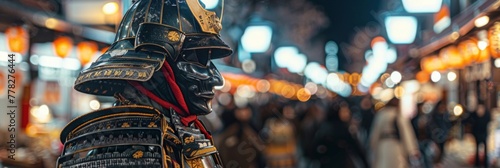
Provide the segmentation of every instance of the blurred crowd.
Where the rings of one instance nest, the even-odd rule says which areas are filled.
[[[224,106],[219,113],[223,124],[219,129],[215,128],[216,143],[226,167],[231,168],[239,167],[246,168],[258,167],[283,168],[294,167],[315,168],[354,167],[358,168],[369,167],[421,167],[425,168],[438,167],[490,167],[492,162],[488,161],[486,143],[488,134],[487,126],[491,118],[491,113],[484,108],[484,104],[480,102],[475,111],[468,111],[458,117],[448,110],[445,101],[418,104],[413,115],[409,117],[401,115],[399,100],[395,98],[387,102],[374,102],[370,96],[364,96],[346,99],[337,96],[333,101],[318,100],[305,103],[271,101],[263,105],[257,106],[250,104],[237,106],[233,103]],[[447,151],[446,144],[457,139],[463,139],[464,135],[473,135],[476,145],[476,153],[465,162],[455,161],[451,166],[445,163]]]

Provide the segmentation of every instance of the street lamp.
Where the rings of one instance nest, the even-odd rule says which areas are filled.
[[[418,23],[417,18],[413,16],[405,16],[392,15],[385,17],[385,20],[384,20],[388,38],[394,44],[410,44],[414,42],[417,33]]]
[[[442,6],[443,0],[402,0],[403,5],[405,10],[410,13],[434,13],[440,10],[441,6]]]
[[[299,52],[297,48],[293,46],[284,46],[277,48],[274,53],[274,59],[277,66],[281,68],[285,68],[291,63],[289,62],[294,60],[292,60],[292,56],[298,54]]]
[[[272,35],[273,34],[272,29],[269,25],[251,25],[246,28],[243,35],[241,39],[241,44],[244,50],[249,52],[252,53],[261,53],[267,51],[271,43]]]

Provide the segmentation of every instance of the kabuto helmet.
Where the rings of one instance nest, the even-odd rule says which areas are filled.
[[[183,51],[211,52],[206,59],[212,59],[225,57],[230,55],[232,51],[220,38],[219,32],[222,28],[221,21],[216,12],[205,10],[199,0],[138,0],[127,12],[120,24],[116,36],[115,41],[106,52],[102,55],[87,69],[81,72],[75,83],[75,89],[81,92],[97,95],[111,96],[121,91],[128,81],[135,81],[142,82],[147,81],[152,77],[154,72],[160,70],[167,56],[176,60]]]

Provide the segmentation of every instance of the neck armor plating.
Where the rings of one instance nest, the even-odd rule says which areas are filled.
[[[75,89],[84,93],[107,96],[114,96],[117,100],[113,107],[92,112],[72,120],[61,132],[61,140],[64,144],[64,150],[58,161],[58,167],[178,167],[223,167],[210,134],[196,116],[211,113],[211,101],[214,95],[213,87],[222,85],[222,76],[210,60],[229,56],[233,51],[220,39],[221,21],[215,12],[205,10],[199,0],[138,0],[126,13],[118,29],[115,41],[105,53],[87,69],[81,72],[75,83]]]

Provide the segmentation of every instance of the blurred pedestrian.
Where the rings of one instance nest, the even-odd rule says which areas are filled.
[[[313,145],[314,136],[319,129],[324,119],[323,111],[319,105],[313,102],[308,108],[302,117],[303,118],[299,126],[299,136],[298,134],[299,141],[299,145],[301,153],[301,158],[305,165],[311,165],[315,159],[314,154],[316,150],[314,144]]]
[[[218,139],[219,139],[217,146],[225,167],[229,167],[230,168],[235,167],[254,168],[263,167],[264,163],[262,153],[264,149],[264,145],[257,133],[255,127],[251,124],[250,120],[252,116],[251,108],[247,107],[241,107],[243,108],[238,108],[233,111],[226,111],[226,119],[235,121],[229,124],[221,134]]]
[[[266,167],[271,168],[293,168],[297,167],[298,162],[297,153],[297,147],[296,134],[297,130],[293,123],[293,119],[295,115],[294,109],[290,105],[286,105],[279,108],[281,113],[275,114],[275,116],[267,119],[261,132],[261,137],[263,133],[264,134],[266,145],[264,152],[266,163]]]
[[[360,135],[360,140],[362,144],[366,144],[365,148],[368,147],[369,137],[375,114],[374,106],[372,102],[372,97],[369,95],[363,97],[360,103],[360,106],[362,115],[361,124],[361,129],[359,129]]]
[[[419,147],[421,154],[421,158],[420,160],[422,165],[420,166],[423,168],[432,168],[433,166],[433,162],[437,156],[439,150],[436,143],[431,139],[428,126],[430,119],[430,115],[429,117],[428,113],[424,112],[424,103],[420,103],[418,104],[417,105],[417,115],[411,120],[417,139],[419,146]]]
[[[313,141],[315,152],[315,157],[319,163],[321,168],[334,168],[338,167],[347,168],[365,168],[369,166],[365,153],[358,141],[351,133],[349,130],[349,123],[351,116],[348,104],[344,101],[333,103],[327,111],[327,120],[321,124],[314,137]]]
[[[409,161],[420,158],[420,153],[414,132],[410,124],[410,121],[399,114],[399,99],[394,98],[388,102],[385,107],[379,110],[376,114],[371,133],[370,144],[373,164],[371,165],[376,168],[397,168],[410,167]]]
[[[471,114],[470,118],[472,121],[472,133],[474,137],[476,142],[475,161],[475,166],[477,167],[481,166],[484,167],[488,167],[487,143],[488,129],[488,125],[491,119],[491,115],[489,111],[487,111],[483,102],[480,102],[477,107],[476,111],[475,112]],[[480,151],[480,145],[482,144],[484,148],[483,150],[483,154],[482,159],[481,159],[479,151]]]
[[[437,145],[439,149],[439,153],[434,162],[438,166],[442,163],[444,156],[446,152],[445,145],[449,136],[449,130],[451,129],[452,125],[452,124],[449,118],[450,117],[447,108],[445,100],[447,99],[443,98],[442,100],[437,102],[434,108],[431,112],[431,120],[429,124],[428,123],[429,128],[428,128],[431,138]]]

